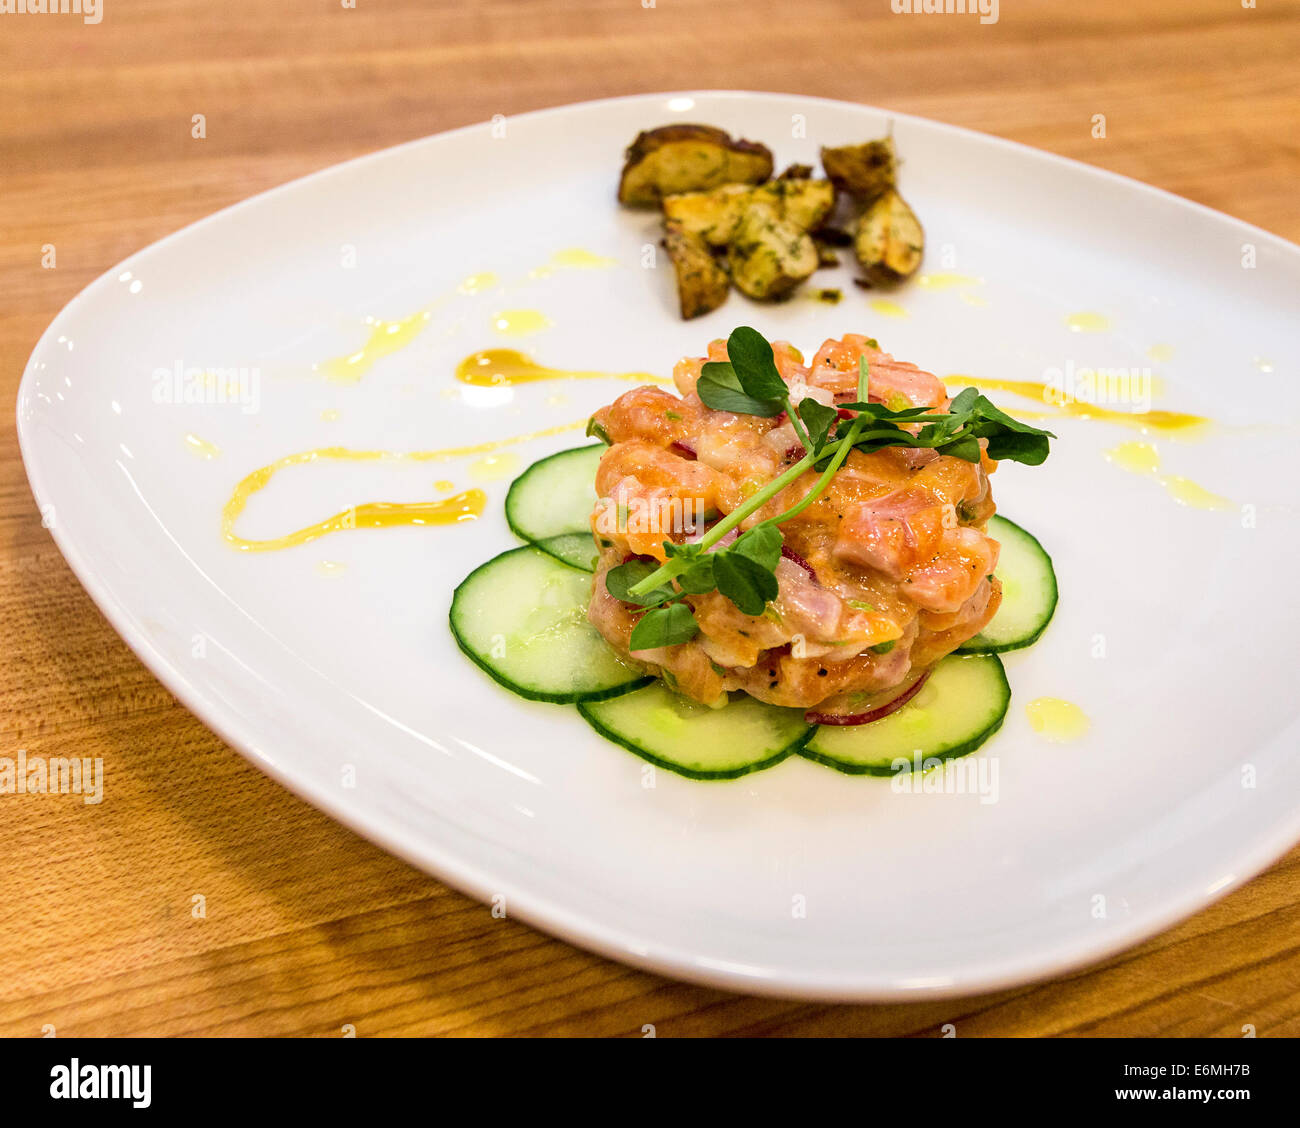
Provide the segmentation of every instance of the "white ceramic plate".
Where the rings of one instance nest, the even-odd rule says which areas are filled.
[[[884,1000],[994,988],[1063,971],[1117,950],[1191,913],[1258,871],[1300,836],[1294,641],[1300,635],[1295,514],[1299,249],[1263,232],[1137,183],[988,137],[855,105],[768,94],[703,93],[628,98],[552,110],[430,138],[337,167],[253,199],[161,241],[95,282],[60,314],[35,350],[20,390],[18,427],[33,488],[65,557],[118,631],[175,695],[255,764],[349,826],[444,880],[562,937],[630,963],[739,990],[833,999]],[[484,440],[580,419],[628,385],[596,380],[458,394],[452,369],[472,349],[515,345],[551,365],[660,372],[741,322],[813,350],[826,336],[861,330],[932,371],[1040,380],[1048,368],[1151,367],[1164,385],[1159,407],[1211,415],[1220,425],[1202,442],[1157,441],[1168,474],[1190,477],[1233,502],[1218,512],[1178,506],[1159,483],[1108,463],[1102,452],[1138,435],[1119,426],[1068,420],[1045,468],[1003,467],[994,482],[1002,511],[1034,530],[1055,555],[1063,592],[1057,618],[1039,645],[1006,659],[1015,698],[1004,729],[979,756],[997,769],[997,802],[968,794],[906,794],[797,759],[731,784],[696,784],[660,771],[649,789],[639,760],[594,735],[571,708],[526,703],[503,692],[458,653],[444,625],[452,586],[511,541],[500,508],[507,481],[491,481],[485,518],[456,528],[347,531],[290,551],[246,556],[222,543],[218,514],[237,479],[281,455],[325,445],[410,451]],[[882,317],[843,269],[818,276],[846,299],[757,307],[739,296],[697,323],[678,321],[669,268],[643,265],[656,221],[613,204],[621,150],[639,129],[674,120],[702,120],[771,144],[780,162],[815,161],[819,147],[895,132],[905,193],[928,229],[928,269],[978,277],[980,285],[929,289],[913,283],[894,296],[910,316]],[[252,501],[240,532],[271,537],[363,501],[433,498],[435,478],[473,486],[472,458],[436,465],[406,462],[314,465],[287,470]],[[154,371],[174,367],[260,369],[258,408],[156,402]],[[367,316],[393,320],[431,310],[425,330],[350,387],[323,380],[311,366],[361,346]],[[1053,745],[1031,730],[1023,705],[1045,694],[1076,701],[1092,719],[1086,738]],[[541,310],[554,327],[515,341],[493,331],[499,311]],[[615,259],[616,267],[531,273],[570,246]],[[522,463],[584,440],[577,431],[514,448]],[[1090,310],[1110,319],[1107,332],[1072,332],[1065,317]],[[502,281],[465,294],[457,285],[487,271]],[[186,434],[220,446],[218,458],[199,458]]]

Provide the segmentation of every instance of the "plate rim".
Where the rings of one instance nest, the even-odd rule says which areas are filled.
[[[1161,909],[1115,924],[1103,938],[1080,933],[1036,952],[1035,957],[986,962],[975,969],[963,967],[939,982],[911,982],[862,974],[853,976],[727,964],[673,943],[643,941],[628,929],[608,925],[589,911],[577,911],[494,876],[468,856],[445,849],[435,838],[423,838],[418,849],[388,832],[381,815],[293,775],[260,750],[258,736],[240,715],[226,712],[134,626],[129,609],[101,582],[82,542],[63,522],[55,522],[48,530],[66,563],[106,620],[148,670],[201,723],[266,775],[325,815],[421,871],[482,903],[504,894],[516,919],[582,949],[675,979],[746,994],[827,1002],[881,1003],[962,997],[1058,978],[1127,950],[1215,903],[1275,863],[1300,839],[1300,811],[1250,838],[1231,857],[1233,879],[1206,892],[1203,881],[1185,880],[1186,891],[1162,903]],[[916,115],[840,99],[771,91],[693,89],[627,95],[547,106],[508,117],[513,121],[634,104],[652,104],[675,98],[778,101],[818,104],[912,122],[1097,177],[1214,219],[1266,241],[1283,253],[1300,257],[1300,245],[1241,219],[1128,176],[1006,138]],[[50,500],[34,435],[21,410],[35,378],[34,361],[48,339],[111,279],[140,258],[271,197],[360,164],[393,157],[407,149],[489,128],[490,123],[475,122],[358,155],[268,188],[188,224],[139,249],[96,277],[63,306],[36,342],[19,382],[16,406],[18,447],[37,507]]]

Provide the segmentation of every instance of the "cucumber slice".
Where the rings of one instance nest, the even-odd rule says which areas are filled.
[[[950,655],[936,665],[923,689],[906,705],[886,718],[861,726],[818,726],[799,754],[849,774],[896,775],[895,760],[904,760],[910,765],[918,754],[922,759],[948,759],[971,754],[1001,727],[1010,701],[1010,689],[1000,660],[995,654],[962,656]]]
[[[717,710],[678,696],[661,681],[612,700],[579,704],[579,712],[600,734],[654,764],[697,781],[732,779],[770,767],[799,749],[811,730],[804,720],[802,710],[780,708],[763,703],[744,694],[735,694],[725,706]]]
[[[960,653],[991,654],[1019,649],[1030,645],[1039,638],[1052,618],[1058,599],[1057,582],[1051,559],[1036,538],[1019,526],[996,514],[988,523],[988,534],[1000,543],[1001,550],[995,574],[1003,584],[1003,601],[995,615],[982,632],[969,640],[958,649]]]
[[[576,569],[589,573],[594,572],[597,559],[597,552],[590,532],[561,534],[534,542],[535,547]]]
[[[603,443],[564,451],[535,462],[511,484],[505,500],[505,512],[508,524],[516,535],[570,565],[588,571],[594,571],[595,548],[589,521],[596,501],[594,481],[600,456],[607,449]]]
[[[499,683],[527,699],[563,703],[599,700],[633,690],[650,680],[640,671],[621,659],[588,621],[586,612],[592,583],[591,576],[566,565],[530,545],[503,553],[474,570],[454,591],[450,613],[450,627],[462,651]]]

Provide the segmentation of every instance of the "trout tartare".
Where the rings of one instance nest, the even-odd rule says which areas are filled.
[[[995,508],[988,477],[996,468],[981,438],[978,456],[958,457],[925,447],[851,448],[826,483],[820,466],[811,466],[747,516],[709,551],[723,549],[746,531],[793,508],[811,492],[817,496],[791,518],[781,522],[775,593],[756,615],[747,613],[719,589],[680,595],[699,629],[686,641],[634,650],[631,636],[646,608],[610,592],[606,575],[630,561],[663,564],[804,459],[808,426],[797,426],[789,411],[763,415],[710,408],[696,388],[706,363],[728,361],[727,341],[712,341],[705,357],[682,359],[673,372],[678,395],[658,386],[637,387],[596,413],[592,424],[609,445],[599,462],[592,525],[598,556],[588,619],[619,654],[698,703],[719,704],[737,690],[770,704],[805,709],[827,724],[867,718],[911,691],[938,661],[984,629],[1002,600],[995,572],[1000,546],[985,531]],[[772,355],[791,404],[811,402],[836,412],[841,433],[859,412],[838,406],[857,400],[860,374],[869,371],[869,401],[897,413],[920,408],[942,415],[951,403],[941,380],[912,364],[896,360],[865,336],[851,334],[825,342],[809,363],[787,342],[773,342]],[[914,435],[925,422],[914,414],[905,427]]]

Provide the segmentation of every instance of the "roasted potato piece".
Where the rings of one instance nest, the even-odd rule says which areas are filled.
[[[774,166],[771,151],[759,143],[733,139],[724,131],[710,126],[694,124],[675,124],[640,133],[626,152],[618,193],[619,202],[628,206],[652,206],[669,194],[710,189],[729,183],[755,184],[770,178]]]
[[[805,231],[817,228],[835,206],[835,189],[827,180],[791,179],[773,181],[753,187],[729,185],[707,192],[695,192],[668,196],[662,201],[666,222],[679,224],[684,231],[699,236],[715,247],[725,246],[732,241],[747,211],[755,204],[769,205],[779,218],[788,220]]]
[[[797,225],[805,231],[815,230],[824,221],[834,208],[836,198],[834,185],[829,180],[801,179],[786,179],[763,184],[753,190],[756,200],[774,204],[779,216]]]
[[[668,223],[665,229],[664,244],[675,269],[681,315],[685,321],[706,314],[724,303],[730,290],[730,278],[714,257],[707,243],[699,236],[687,233],[678,224]]]
[[[890,189],[869,206],[860,219],[854,243],[855,253],[866,274],[867,279],[873,284],[892,284],[902,281],[916,271],[922,259],[924,244],[923,229],[912,210],[895,190]]]
[[[810,235],[793,221],[782,219],[771,203],[755,202],[745,213],[729,249],[729,258],[732,280],[738,289],[749,296],[760,300],[782,298],[816,271],[818,264],[818,253]]]
[[[892,137],[856,145],[833,148],[823,147],[821,151],[822,163],[828,177],[837,188],[870,202],[895,186],[896,160]]]
[[[753,198],[754,188],[745,185],[731,184],[705,192],[691,192],[666,196],[662,202],[666,226],[676,225],[682,232],[701,238],[713,247],[723,247],[730,242]]]

